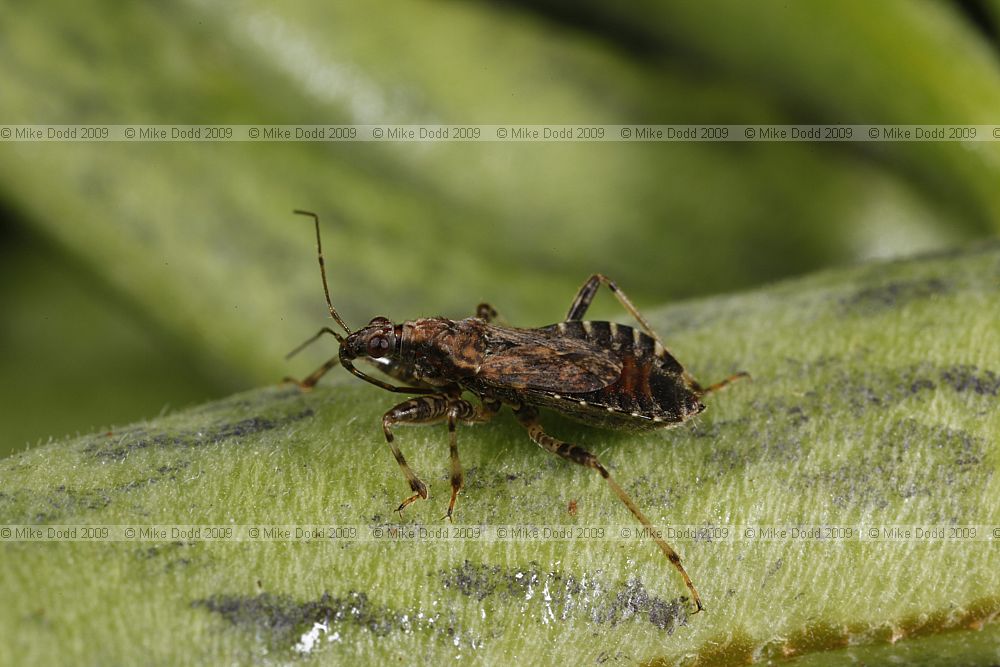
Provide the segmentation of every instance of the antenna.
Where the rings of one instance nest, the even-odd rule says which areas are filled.
[[[313,212],[295,209],[292,213],[311,217],[314,221],[317,245],[318,258],[326,301],[328,305],[329,312],[334,319],[344,330],[348,334],[353,333],[341,317],[332,304],[325,271],[325,263],[321,243],[319,222],[319,218],[317,214]],[[339,335],[333,334],[339,339]]]

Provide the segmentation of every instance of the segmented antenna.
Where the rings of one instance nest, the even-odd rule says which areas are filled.
[[[329,312],[336,322],[344,329],[347,334],[353,333],[341,317],[332,304],[325,269],[325,263],[321,243],[319,222],[319,218],[317,214],[313,212],[295,209],[293,213],[310,217],[314,220],[318,254],[318,258],[326,301],[328,305]]]

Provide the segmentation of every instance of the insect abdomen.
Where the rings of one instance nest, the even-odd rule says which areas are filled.
[[[567,321],[544,329],[547,333],[586,340],[601,348],[611,350],[622,361],[622,369],[617,381],[599,390],[584,393],[534,392],[533,403],[557,410],[587,424],[617,429],[641,430],[660,427],[684,421],[704,409],[697,394],[688,383],[682,366],[651,337],[629,326],[601,321]]]

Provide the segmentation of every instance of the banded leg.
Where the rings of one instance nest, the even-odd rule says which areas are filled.
[[[644,332],[655,340],[666,354],[670,354],[657,333],[652,328],[650,324],[613,280],[601,274],[593,274],[580,289],[570,307],[566,317],[566,321],[578,321],[582,319],[596,294],[602,282],[606,284],[624,308],[641,326]],[[700,396],[720,390],[732,382],[743,377],[750,378],[749,373],[741,372],[728,377],[721,381],[704,388],[684,369],[684,376],[695,392]]]
[[[464,475],[459,456],[457,445],[457,409],[453,406],[448,408],[447,421],[449,436],[450,475],[451,495],[448,508],[446,514],[442,519],[447,519],[453,521],[452,517],[458,494],[464,483]]]
[[[410,399],[399,404],[383,415],[383,431],[395,458],[414,493],[403,501],[396,510],[400,512],[407,506],[419,498],[426,499],[428,495],[426,486],[412,471],[399,448],[394,443],[392,429],[395,424],[430,424],[446,420],[449,428],[452,494],[446,518],[451,518],[458,493],[462,486],[464,478],[458,454],[456,429],[458,422],[473,423],[486,421],[493,416],[499,407],[488,402],[478,408],[469,402],[450,394],[432,394]]]
[[[500,410],[500,403],[484,401],[482,405],[477,408],[467,401],[459,399],[453,401],[449,407],[447,415],[449,434],[451,495],[446,515],[441,518],[453,521],[452,517],[458,494],[464,483],[464,475],[460,461],[457,446],[457,422],[462,421],[467,424],[487,422]]]
[[[580,446],[559,440],[545,433],[537,418],[537,410],[528,406],[523,406],[515,410],[515,415],[519,422],[527,429],[529,437],[542,448],[580,465],[594,469],[607,481],[613,491],[640,523],[645,527],[663,553],[679,572],[692,596],[692,600],[695,605],[695,613],[703,609],[700,597],[692,581],[683,566],[679,555],[668,543],[661,538],[653,525],[594,455]]]
[[[625,294],[620,289],[615,282],[602,274],[593,274],[581,287],[570,307],[565,320],[570,321],[578,321],[582,319],[593,300],[601,283],[606,284],[621,304],[640,324],[644,331],[662,345],[658,335],[644,317],[636,308]]]

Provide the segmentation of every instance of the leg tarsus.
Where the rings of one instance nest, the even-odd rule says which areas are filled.
[[[415,493],[402,501],[395,511],[400,515],[401,520],[402,518],[402,510],[418,499],[426,499],[428,496],[426,485],[418,479],[415,478],[417,486],[413,489]],[[414,486],[411,482],[411,488]]]

